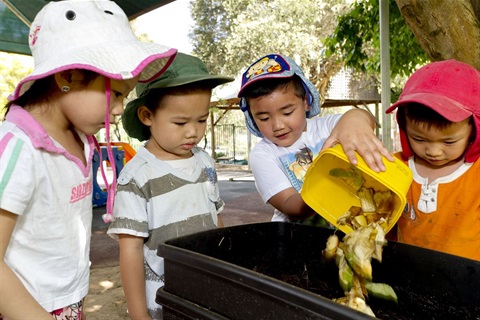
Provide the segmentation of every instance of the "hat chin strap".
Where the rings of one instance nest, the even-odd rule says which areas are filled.
[[[110,223],[113,219],[113,213],[114,197],[117,180],[117,176],[116,167],[112,150],[111,146],[110,135],[110,107],[111,85],[109,77],[104,77],[105,81],[106,110],[105,117],[106,140],[107,150],[108,159],[110,160],[110,165],[112,169],[113,177],[112,183],[109,184],[104,170],[103,165],[100,166],[103,179],[106,187],[107,193],[106,213],[102,217],[105,223]],[[97,141],[97,147],[100,159],[100,163],[103,163],[102,157],[102,153],[99,146]]]

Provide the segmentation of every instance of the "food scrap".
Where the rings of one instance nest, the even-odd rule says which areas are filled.
[[[329,237],[322,255],[328,260],[334,260],[339,270],[339,283],[346,296],[333,300],[374,317],[375,315],[367,303],[367,298],[371,296],[391,301],[397,302],[397,296],[392,287],[387,284],[373,282],[371,261],[374,259],[381,263],[383,247],[388,243],[385,237],[385,231],[394,207],[394,195],[389,191],[377,191],[364,186],[365,181],[360,170],[352,166],[348,169],[335,168],[330,171],[330,175],[340,178],[351,188],[355,191],[360,200],[361,206],[353,206],[343,215],[338,219],[337,223],[349,226],[354,230],[339,241],[338,236],[334,234]]]
[[[346,225],[355,230],[360,227],[364,227],[371,223],[376,222],[385,229],[389,224],[392,213],[394,209],[395,197],[391,190],[380,191],[365,187],[365,181],[360,170],[352,165],[348,169],[336,168],[330,170],[329,174],[345,182],[347,186],[353,190],[360,200],[360,206],[353,206],[336,221],[340,225]]]
[[[346,296],[333,300],[367,314],[375,316],[373,312],[366,302],[369,295],[375,297],[397,302],[397,297],[392,287],[387,284],[372,282],[372,269],[371,260],[374,259],[381,262],[383,248],[387,243],[384,230],[380,225],[374,222],[364,227],[360,227],[345,236],[342,241],[339,241],[338,236],[334,234],[328,238],[326,247],[323,251],[324,257],[329,260],[334,260],[339,270],[339,283]]]

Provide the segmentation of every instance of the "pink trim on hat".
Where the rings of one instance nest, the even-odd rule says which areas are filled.
[[[166,58],[170,57],[170,58],[161,70],[160,70],[151,77],[147,79],[140,79],[139,82],[145,83],[150,81],[156,78],[166,71],[173,61],[177,53],[177,49],[171,49],[167,51],[167,52],[159,54],[152,55],[150,56],[139,64],[140,65],[131,72],[136,75],[141,73],[146,70],[149,64],[159,60],[159,59]]]
[[[62,71],[77,69],[87,70],[92,71],[114,80],[123,80],[133,78],[145,71],[150,64],[164,58],[170,58],[163,68],[156,73],[151,77],[138,82],[148,82],[163,73],[171,64],[176,54],[177,50],[175,49],[171,49],[164,53],[151,55],[142,61],[135,69],[131,71],[131,77],[125,78],[121,73],[112,73],[106,72],[94,66],[86,64],[80,64],[76,63],[63,66],[48,71],[44,73],[27,77],[20,81],[15,90],[8,98],[9,101],[13,101],[26,92],[31,86],[33,82]],[[31,83],[28,88],[22,91],[22,87],[31,81]]]
[[[50,70],[44,73],[32,76],[28,76],[19,82],[13,94],[9,96],[9,101],[12,101],[16,99],[20,96],[24,94],[32,86],[33,82],[47,77],[60,72],[68,70],[79,69],[92,71],[98,73],[99,75],[103,75],[116,80],[123,80],[122,75],[120,74],[111,74],[103,71],[95,67],[90,65],[80,64],[72,64],[66,65],[61,67]],[[29,83],[31,84],[26,89],[21,92],[22,88]]]

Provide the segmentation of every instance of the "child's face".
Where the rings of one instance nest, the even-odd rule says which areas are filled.
[[[209,109],[211,94],[211,90],[198,90],[181,95],[165,95],[162,99],[157,109],[154,114],[145,107],[140,107],[139,113],[140,119],[145,125],[150,126],[151,137],[145,147],[159,159],[164,160],[175,160],[188,158],[192,156],[192,150],[203,137],[206,129],[206,124],[209,114]]]
[[[416,123],[406,118],[406,132],[409,143],[415,155],[427,162],[430,166],[441,167],[450,163],[461,159],[470,141],[471,134],[473,130],[468,118],[461,122],[454,123],[446,128],[428,127],[423,123]]]
[[[294,144],[301,136],[306,129],[307,124],[306,119],[306,113],[310,108],[305,99],[302,99],[295,95],[293,86],[288,87],[275,90],[271,94],[255,98],[249,100],[250,111],[255,122],[262,135],[276,145],[283,147],[288,147]]]
[[[62,111],[66,119],[77,129],[86,134],[96,134],[100,129],[105,128],[106,105],[105,78],[102,76],[98,76],[83,87],[78,83],[76,89],[73,85],[70,92],[61,94],[61,105]],[[126,80],[110,80],[111,89],[110,102],[110,123],[114,123],[115,117],[122,114],[124,109],[123,103],[125,98],[136,85],[138,78]]]

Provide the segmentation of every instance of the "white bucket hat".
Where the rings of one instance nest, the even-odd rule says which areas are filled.
[[[15,100],[23,94],[30,88],[34,81],[64,70],[75,69],[91,70],[111,79],[121,80],[133,78],[140,74],[139,82],[147,82],[153,79],[167,68],[173,59],[177,50],[156,43],[140,41],[133,32],[126,15],[123,11],[115,2],[107,0],[65,0],[67,1],[50,2],[37,14],[30,27],[29,44],[34,60],[34,71],[19,83],[9,100]]]
[[[90,70],[105,77],[107,104],[110,100],[110,79],[119,80],[125,80],[134,78],[139,75],[139,82],[147,82],[155,78],[167,69],[175,57],[177,50],[169,48],[159,44],[140,41],[133,32],[127,17],[123,11],[115,2],[107,0],[66,0],[62,1],[51,2],[44,6],[36,16],[30,28],[29,39],[29,44],[34,60],[34,71],[19,83],[9,99],[11,101],[15,100],[26,92],[35,81],[65,70],[78,69]],[[113,181],[109,184],[102,170],[108,194],[106,207],[108,212],[103,216],[106,223],[112,219],[114,193],[116,184],[116,168],[112,165],[113,175]],[[105,123],[106,131],[107,151],[109,159],[114,159],[110,143],[109,126],[110,107],[107,105]],[[99,151],[100,158],[102,153]]]

